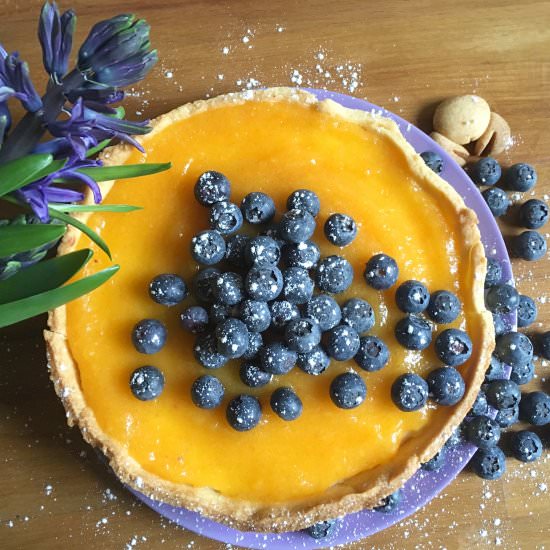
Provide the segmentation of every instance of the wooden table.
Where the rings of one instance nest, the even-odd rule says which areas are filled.
[[[366,98],[393,111],[429,132],[433,106],[445,96],[475,92],[486,98],[512,125],[515,146],[500,158],[505,165],[520,161],[533,162],[539,173],[538,198],[550,192],[550,2],[532,0],[514,1],[409,2],[405,1],[249,1],[233,2],[96,0],[92,2],[61,2],[63,8],[77,8],[79,40],[94,21],[121,12],[134,11],[151,23],[153,44],[158,47],[160,62],[143,84],[137,85],[125,103],[129,118],[154,116],[190,100],[257,86],[294,85],[324,87]],[[41,333],[43,318],[0,332],[0,457],[2,461],[0,492],[0,547],[5,548],[186,548],[217,549],[225,547],[167,523],[127,493],[82,440],[79,431],[66,428],[64,412],[49,381]],[[484,483],[470,473],[463,473],[447,490],[414,516],[389,529],[348,548],[468,548],[495,544],[507,548],[540,548],[550,540],[550,511],[547,483],[550,467],[547,457],[535,465],[521,465],[509,459],[507,475],[500,482]],[[0,24],[2,43],[9,50],[18,49],[34,75],[41,75],[40,55],[35,36],[40,1],[0,1]],[[540,314],[534,333],[550,326],[548,263],[546,259],[533,265],[514,265],[521,290],[538,299]],[[538,362],[539,384],[549,389],[544,379],[547,369]],[[515,229],[502,225],[507,235]]]

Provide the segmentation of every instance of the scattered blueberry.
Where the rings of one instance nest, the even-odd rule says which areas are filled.
[[[247,360],[256,358],[260,350],[263,345],[263,339],[261,334],[256,332],[249,332],[249,343],[247,349],[243,355],[242,358]]]
[[[545,359],[550,360],[550,331],[546,331],[548,332],[542,333],[539,337],[539,342],[540,350],[541,354]]]
[[[198,362],[204,367],[208,369],[217,369],[225,365],[228,359],[228,358],[218,352],[216,339],[213,333],[205,333],[198,336],[195,342],[194,349],[194,355]]]
[[[310,213],[313,217],[317,216],[320,210],[320,201],[317,195],[313,191],[302,189],[293,192],[287,199],[287,210],[304,210]]]
[[[500,427],[494,420],[487,416],[476,416],[467,424],[466,431],[466,436],[469,442],[481,449],[488,449],[497,445],[500,439],[501,431]]]
[[[325,348],[329,356],[339,361],[345,361],[351,359],[358,352],[360,344],[360,339],[358,333],[351,327],[344,325],[338,325],[325,333],[326,341]]]
[[[282,291],[284,299],[295,304],[304,304],[312,297],[314,288],[314,283],[306,269],[299,267],[290,267],[283,270],[283,291]]]
[[[495,446],[488,449],[478,449],[472,458],[470,464],[473,471],[480,477],[487,480],[494,480],[498,479],[502,476],[506,469],[505,456],[502,450],[498,447]]]
[[[550,214],[549,208],[546,203],[538,199],[530,199],[522,204],[519,211],[519,219],[522,226],[528,229],[538,229],[544,226],[548,221]]]
[[[317,346],[308,353],[298,354],[297,360],[297,364],[299,368],[308,374],[313,375],[319,375],[327,369],[330,363],[330,358],[320,346]]]
[[[300,267],[306,269],[310,269],[316,266],[320,258],[320,249],[313,241],[309,240],[308,241],[297,243],[289,243],[285,244],[282,250],[283,257],[285,262],[288,267]]]
[[[535,370],[535,366],[532,360],[525,363],[515,365],[511,368],[510,379],[514,382],[519,385],[523,385],[528,383],[534,378]]]
[[[550,396],[544,392],[540,391],[537,391],[523,394],[520,403],[520,416],[522,420],[526,421],[535,426],[541,426],[550,423]]]
[[[289,321],[300,317],[300,313],[297,306],[285,300],[277,300],[270,303],[269,305],[271,316],[272,327],[276,329],[283,329]],[[309,313],[307,317],[310,317]]]
[[[383,513],[390,513],[394,511],[400,503],[402,495],[400,489],[384,498],[380,504],[374,508],[375,511]]]
[[[197,407],[205,409],[212,409],[218,407],[221,403],[223,399],[225,391],[223,385],[218,378],[210,375],[202,375],[193,382],[191,389],[191,398],[193,402]]]
[[[348,289],[353,280],[353,269],[350,263],[343,257],[333,255],[322,259],[319,263],[315,273],[315,281],[320,290],[324,292],[335,293],[341,293]]]
[[[305,532],[314,539],[318,540],[330,537],[334,533],[336,524],[336,520],[328,520],[319,522],[305,529]]]
[[[495,380],[504,379],[504,365],[496,355],[492,354],[489,366],[486,371],[485,376],[485,381],[488,382]]]
[[[213,291],[216,302],[228,306],[234,306],[243,300],[243,281],[240,274],[228,271],[219,275],[213,288]]]
[[[303,405],[301,400],[295,392],[290,387],[279,387],[271,394],[270,404],[273,411],[282,419],[286,421],[291,421],[297,419],[301,414],[303,409]]]
[[[494,328],[495,332],[495,336],[499,336],[510,330],[510,328],[505,321],[502,315],[495,313],[492,314]]]
[[[485,282],[485,288],[489,288],[498,284],[502,281],[502,265],[497,259],[493,258],[487,258],[487,270]]]
[[[245,248],[249,240],[247,236],[240,234],[235,234],[228,238],[226,242],[226,247],[225,260],[231,265],[235,267],[242,267],[245,262]]]
[[[545,239],[541,234],[536,231],[529,230],[525,231],[513,238],[511,245],[512,251],[515,256],[527,261],[536,261],[544,257],[547,251],[547,244]]]
[[[519,293],[511,284],[497,284],[489,288],[485,299],[487,307],[491,312],[501,314],[507,314],[516,310],[519,304]]]
[[[221,201],[229,200],[231,188],[229,180],[221,173],[214,171],[207,171],[200,175],[194,187],[194,192],[196,200],[203,206],[210,206]]]
[[[517,384],[511,380],[496,380],[491,382],[490,382],[486,390],[487,401],[492,407],[498,410],[507,409],[511,409],[519,404],[521,397],[521,392]]]
[[[422,469],[426,471],[438,471],[446,464],[447,447],[443,446],[441,450],[434,455],[430,460],[422,464]]]
[[[267,303],[248,299],[244,299],[239,305],[239,317],[245,324],[250,332],[262,332],[269,328],[271,321],[271,314]]]
[[[312,297],[307,303],[304,311],[308,317],[315,319],[318,323],[322,332],[326,331],[334,327],[339,324],[342,317],[340,306],[338,304],[331,296],[324,294],[320,294]]]
[[[536,320],[538,311],[536,304],[533,299],[525,295],[519,295],[519,302],[517,310],[517,323],[518,327],[523,328],[528,326]]]
[[[442,290],[433,293],[430,298],[429,304],[427,308],[427,312],[430,318],[435,322],[439,324],[447,324],[453,322],[459,315],[461,308],[461,303],[455,294],[451,292]]]
[[[498,411],[494,419],[501,428],[507,428],[513,425],[518,422],[519,416],[519,406],[517,405],[513,407],[508,409],[502,409]]]
[[[231,400],[227,406],[226,415],[228,422],[232,428],[238,431],[247,431],[253,429],[259,422],[261,418],[261,406],[257,398],[253,396],[245,394],[241,394]]]
[[[265,372],[276,375],[286,374],[293,368],[297,361],[297,354],[279,342],[274,342],[268,344],[261,348],[258,355],[260,366]]]
[[[151,282],[149,286],[149,294],[154,301],[162,305],[169,306],[174,306],[181,302],[188,294],[188,290],[186,285],[182,278],[174,274],[162,274],[155,277]]]
[[[500,164],[493,158],[489,157],[485,157],[478,160],[470,169],[470,175],[473,181],[478,185],[482,185],[491,186],[497,183],[500,179],[502,172]]]
[[[224,238],[217,231],[209,230],[205,230],[194,236],[191,241],[191,255],[196,262],[208,266],[217,264],[224,258],[226,250]]]
[[[355,329],[360,334],[367,332],[375,325],[375,319],[374,310],[368,302],[359,298],[352,298],[343,304],[341,311],[342,315],[342,324],[345,324]]]
[[[243,217],[241,211],[237,205],[228,201],[222,201],[216,203],[211,207],[209,221],[211,229],[218,231],[221,235],[229,235],[239,230],[243,223]]]
[[[524,430],[513,433],[511,441],[511,449],[514,457],[523,462],[532,462],[537,460],[542,454],[543,447],[542,442],[538,435],[531,431]]]
[[[457,329],[447,329],[439,334],[435,341],[435,348],[436,354],[443,363],[449,366],[455,367],[462,364],[468,360],[471,356],[473,347],[472,342],[468,334],[461,330]]]
[[[249,387],[254,388],[262,387],[270,383],[273,377],[271,374],[264,371],[253,361],[244,361],[241,365],[239,371],[240,378],[243,383]]]
[[[130,388],[134,396],[141,401],[147,401],[155,399],[162,393],[164,387],[165,381],[163,374],[158,368],[151,366],[143,366],[134,370],[130,377]]]
[[[434,401],[440,405],[449,406],[454,405],[460,401],[463,397],[465,392],[465,383],[460,373],[455,368],[446,366],[435,369],[428,375],[427,380],[430,396]]]
[[[519,164],[512,165],[506,172],[504,180],[507,187],[508,188],[514,191],[523,192],[530,190],[536,185],[537,179],[537,173],[533,167],[524,163],[517,163]]]
[[[283,214],[279,223],[279,233],[282,239],[291,243],[297,243],[307,241],[313,235],[315,228],[315,219],[308,211],[304,210],[293,209],[288,211]]]
[[[367,262],[364,273],[364,278],[369,285],[378,290],[382,290],[390,288],[397,280],[399,274],[399,270],[396,261],[392,258],[384,254],[376,254]]]
[[[250,239],[245,246],[244,251],[245,259],[248,265],[258,267],[276,266],[279,262],[281,258],[281,250],[277,241],[270,237],[266,236],[257,236]]]
[[[415,280],[408,280],[401,284],[397,289],[395,297],[397,306],[400,310],[406,313],[419,313],[425,310],[428,305],[430,298],[429,292],[424,284]]]
[[[183,329],[193,334],[198,334],[204,332],[208,326],[209,320],[208,312],[202,306],[190,306],[183,311],[180,315],[180,321]]]
[[[250,298],[260,301],[270,301],[276,299],[282,291],[283,285],[283,277],[281,272],[276,266],[268,266],[266,267],[254,268],[250,269],[246,276],[245,283],[245,288]]]
[[[432,340],[432,334],[430,324],[423,319],[415,315],[408,315],[396,323],[395,330],[395,337],[400,344],[407,349],[416,350],[422,350],[427,348],[430,344]]]
[[[379,337],[372,335],[367,335],[360,338],[360,344],[359,349],[354,358],[355,362],[364,370],[370,372],[374,372],[382,369],[387,363],[389,359],[389,350],[386,344]]]
[[[320,343],[321,337],[321,331],[319,325],[314,319],[308,318],[302,318],[290,321],[285,328],[285,339],[287,344],[290,349],[300,354],[311,352]]]
[[[420,153],[421,158],[422,158],[427,166],[433,171],[437,174],[441,174],[443,170],[443,160],[439,154],[435,152],[431,151],[427,151]]]
[[[218,302],[211,304],[209,311],[209,319],[212,324],[216,325],[224,321],[228,318],[231,317],[235,307],[229,305]]]
[[[462,444],[463,440],[462,430],[460,426],[454,430],[449,437],[445,443],[446,448],[452,448]]]
[[[339,213],[330,215],[327,219],[324,226],[324,232],[327,239],[333,245],[341,247],[346,246],[354,240],[357,234],[357,225],[353,219],[347,215]]]
[[[351,409],[355,408],[363,403],[366,397],[367,391],[366,385],[362,378],[355,372],[345,372],[336,376],[332,381],[330,387],[330,396],[333,402],[338,408],[347,409]]]
[[[532,342],[525,334],[516,332],[508,332],[498,337],[496,341],[495,353],[500,360],[506,364],[514,366],[526,363],[532,360],[534,351]]]
[[[499,188],[495,187],[490,187],[482,192],[482,195],[488,206],[493,216],[498,217],[504,215],[508,210],[511,204],[506,192]]]
[[[468,415],[475,416],[486,416],[488,413],[488,405],[485,393],[480,390]]]
[[[427,383],[423,378],[416,374],[412,373],[405,373],[397,378],[394,382],[391,389],[391,397],[394,404],[401,410],[405,412],[417,411],[426,405],[429,393],[429,388]]]
[[[219,270],[215,268],[205,268],[196,273],[193,280],[193,288],[195,297],[200,301],[206,303],[210,303],[214,302],[214,287],[220,274]]]
[[[158,352],[165,346],[167,335],[167,330],[165,326],[162,322],[155,319],[143,319],[134,326],[132,333],[132,341],[135,348],[138,352],[145,354],[153,354]]]
[[[217,325],[215,332],[218,352],[229,358],[239,358],[246,352],[249,342],[248,335],[248,331],[245,324],[240,319],[230,318]]]
[[[244,219],[249,223],[254,225],[261,224],[265,224],[271,221],[275,214],[275,205],[271,197],[261,192],[252,192],[245,196],[241,204],[241,209]]]

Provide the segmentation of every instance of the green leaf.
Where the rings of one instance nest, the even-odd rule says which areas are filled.
[[[0,165],[0,196],[15,191],[35,179],[36,174],[40,174],[46,167],[52,163],[53,157],[51,154],[32,154],[8,162],[4,164]]]
[[[14,301],[29,297],[58,287],[66,282],[86,264],[93,254],[91,249],[83,249],[64,255],[40,262],[20,270],[18,273],[0,282],[0,304]]]
[[[87,151],[86,156],[88,158],[98,153],[103,150],[106,146],[108,146],[111,141],[111,139],[106,139],[102,141],[96,146],[91,148]]]
[[[145,163],[139,164],[115,166],[91,167],[78,169],[78,171],[92,178],[97,182],[131,178],[157,173],[171,168],[171,163]]]
[[[0,227],[0,257],[10,256],[22,252],[45,245],[57,240],[63,236],[66,230],[66,226],[59,224],[34,224],[30,225],[9,225]]]
[[[60,220],[69,225],[71,225],[78,229],[85,234],[105,252],[111,260],[111,253],[105,241],[93,230],[85,224],[73,217],[60,211],[50,208],[48,210],[51,218]]]
[[[94,290],[100,286],[114,275],[119,269],[119,265],[114,265],[99,272],[64,286],[32,296],[0,305],[0,328],[4,327],[35,316],[60,306]]]
[[[74,204],[50,203],[49,207],[55,210],[63,212],[129,212],[143,209],[143,207],[119,204],[100,204],[86,205]]]

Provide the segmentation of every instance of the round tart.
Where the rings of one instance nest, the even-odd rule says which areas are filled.
[[[310,93],[284,88],[233,94],[182,106],[153,121],[153,132],[138,139],[146,150],[144,155],[124,144],[108,149],[103,156],[105,163],[172,162],[171,170],[136,182],[109,182],[103,186],[105,202],[141,205],[144,210],[124,215],[96,212],[85,220],[106,239],[121,270],[114,279],[89,295],[51,312],[46,337],[54,385],[67,411],[68,423],[78,425],[87,441],[101,450],[122,482],[156,499],[181,506],[244,530],[287,531],[303,528],[316,522],[374,506],[405,483],[423,463],[432,458],[463,419],[478,393],[494,344],[492,321],[484,306],[485,257],[475,215],[449,185],[427,168],[390,119],[361,111],[347,109],[329,100],[320,102]],[[325,372],[314,377],[296,368],[259,389],[246,388],[239,378],[237,360],[216,371],[206,371],[193,357],[193,336],[183,331],[177,322],[181,307],[167,308],[153,302],[147,292],[149,282],[160,273],[178,273],[189,284],[198,268],[188,251],[192,235],[208,227],[208,210],[195,203],[192,189],[199,175],[208,169],[224,173],[232,183],[232,201],[238,204],[249,192],[262,191],[274,198],[278,213],[284,211],[288,194],[303,187],[315,191],[322,202],[315,237],[323,256],[337,254],[347,258],[356,272],[352,286],[337,298],[340,304],[352,296],[366,299],[374,308],[376,323],[370,332],[386,341],[391,355],[387,366],[376,372],[364,372],[352,361],[333,361]],[[405,350],[394,337],[395,324],[405,315],[395,306],[395,288],[409,278],[422,281],[430,291],[451,290],[463,303],[459,317],[448,325],[435,325],[434,335],[450,327],[465,330],[474,342],[471,358],[458,368],[467,386],[463,399],[452,407],[429,405],[415,412],[403,412],[391,401],[391,384],[405,372],[424,376],[441,365],[432,345],[423,351]],[[259,426],[247,432],[234,431],[225,420],[225,405],[241,392],[258,396],[264,412]],[[337,408],[330,399],[329,386],[336,375],[354,369],[363,379],[368,389],[365,403],[351,410]],[[168,328],[167,346],[157,355],[143,356],[132,347],[130,335],[135,322],[145,318],[161,319]],[[395,258],[400,270],[397,284],[383,292],[367,286],[362,276],[366,261],[379,252]],[[156,366],[165,374],[165,389],[158,399],[142,403],[131,394],[129,375],[143,364]],[[208,411],[194,407],[190,395],[191,384],[199,375],[216,374],[226,388],[223,406]],[[357,238],[345,249],[334,246],[323,237],[323,224],[334,211],[351,215],[358,225]],[[303,401],[303,414],[291,423],[281,420],[269,407],[270,394],[279,386],[291,386]],[[93,244],[70,228],[59,250],[61,254]],[[98,251],[83,273],[92,273],[108,264],[108,259]]]

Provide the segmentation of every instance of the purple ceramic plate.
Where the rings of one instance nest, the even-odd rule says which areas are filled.
[[[419,471],[404,485],[402,502],[395,512],[386,514],[372,511],[364,511],[346,516],[330,538],[318,542],[302,532],[295,532],[279,534],[242,532],[210,520],[197,513],[152,500],[138,492],[132,491],[140,500],[163,516],[181,526],[203,536],[226,543],[254,549],[305,550],[353,542],[382,530],[408,516],[426,504],[448,485],[464,467],[474,452],[474,446],[463,444],[449,450],[447,464],[437,472]],[[419,152],[431,150],[440,154],[444,161],[444,169],[441,175],[464,199],[466,204],[477,213],[481,233],[487,256],[496,258],[502,263],[504,279],[511,280],[512,276],[509,258],[500,232],[480,193],[461,167],[443,150],[424,133],[406,121],[390,112],[366,101],[338,93],[315,89],[310,91],[320,99],[331,99],[347,107],[380,113],[396,121],[408,142]],[[512,325],[516,320],[511,318],[507,321]]]

